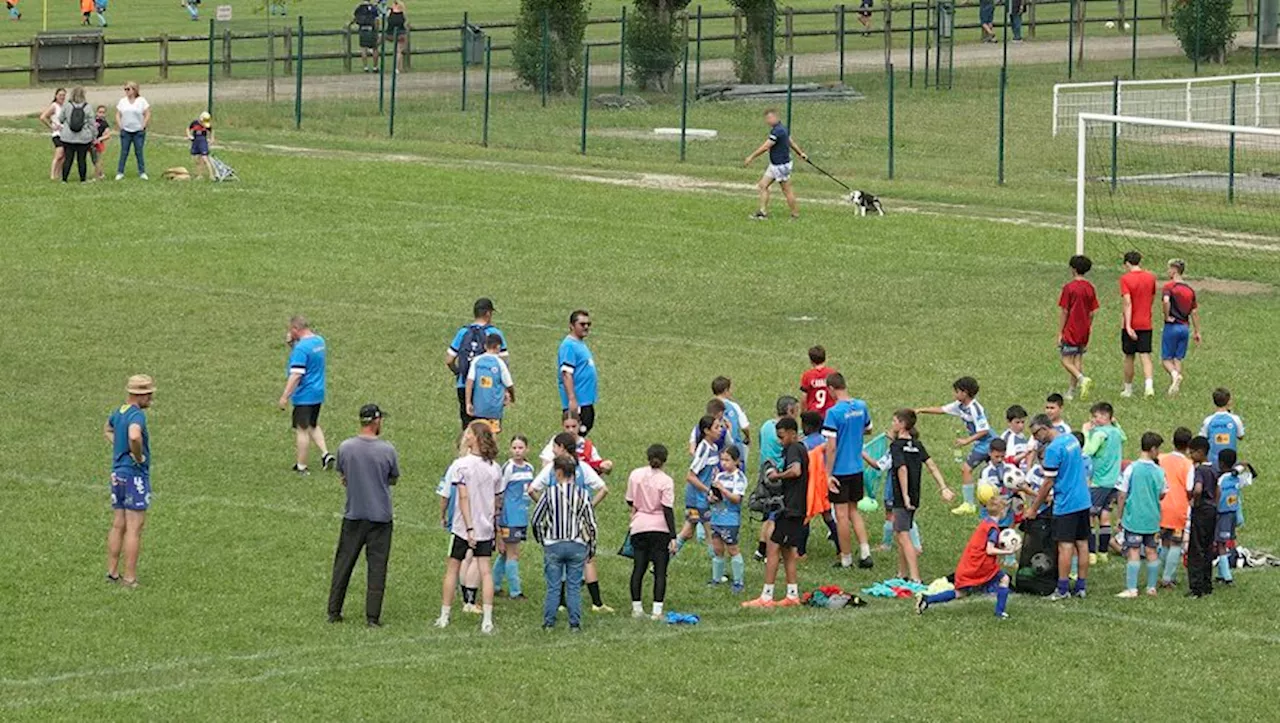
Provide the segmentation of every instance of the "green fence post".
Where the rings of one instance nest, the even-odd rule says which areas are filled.
[[[768,81],[771,85],[775,80],[776,52],[776,6],[771,3],[769,18],[768,49]]]
[[[913,0],[910,5],[909,53],[909,70],[908,74],[909,80],[909,88],[914,88],[914,70],[916,15],[916,4]],[[843,62],[842,64],[842,75],[843,73]]]
[[[214,71],[215,49],[215,40],[214,36],[215,28],[215,20],[210,17],[209,24],[208,70],[207,83],[207,103],[206,111],[212,115],[214,107]]]
[[[1112,121],[1111,128],[1110,171],[1110,186],[1112,194],[1116,191],[1117,185],[1118,147],[1118,123]],[[1119,92],[1120,84],[1119,75],[1113,77],[1112,115],[1119,115],[1120,96]]]
[[[542,56],[541,101],[542,107],[546,108],[547,100],[547,89],[549,82],[549,61],[550,49],[549,26],[549,11],[544,8],[543,12],[542,35]]]
[[[468,68],[467,57],[467,52],[469,24],[469,13],[464,10],[461,35],[461,47],[460,51],[461,65],[461,109],[464,113],[467,109],[467,94],[468,90],[467,75]]]
[[[703,28],[702,5],[699,4],[696,9],[696,29],[695,62],[695,74],[694,85],[695,89],[700,88],[701,50]]]
[[[583,78],[583,89],[582,102],[581,125],[580,153],[585,155],[587,146],[587,132],[590,78],[590,45],[586,43],[584,51]]]
[[[1253,59],[1255,71],[1259,69],[1260,65],[1260,50],[1262,35],[1261,9],[1260,6],[1255,15],[1255,41]]]
[[[786,116],[787,120],[786,125],[789,133],[792,127],[792,104],[793,84],[794,62],[794,55],[789,55],[787,83],[786,108]]]
[[[936,35],[935,52],[934,82],[933,87],[936,90],[941,88],[941,56],[942,34],[943,12],[942,0],[936,0],[935,4],[936,8],[936,24],[935,31]],[[954,34],[954,27],[952,31]]]
[[[895,149],[894,126],[895,86],[895,82],[893,64],[890,64],[888,78],[888,176],[889,180],[893,180],[895,176]]]
[[[391,80],[389,124],[389,137],[394,137],[394,132],[396,105],[396,98],[398,71],[398,52],[393,52],[393,62]],[[397,27],[393,40],[393,47],[398,49],[401,30]]]
[[[998,146],[998,168],[997,177],[998,185],[1004,185],[1005,181],[1006,111],[1008,50],[1009,42],[1008,37],[1010,17],[1010,3],[1006,0],[1004,4],[1002,62],[999,81]]]
[[[1229,135],[1228,180],[1228,199],[1229,203],[1234,203],[1234,178],[1236,151],[1236,134],[1232,131]],[[1234,126],[1236,122],[1237,81],[1231,81],[1230,96],[1230,125]]]
[[[686,140],[688,113],[688,60],[689,56],[687,38],[683,54],[682,73],[683,77],[682,84],[682,101],[681,116],[680,139],[680,161],[683,162],[686,158]]]
[[[949,8],[950,26],[951,31],[948,37],[948,81],[947,90],[952,89],[954,77],[954,52],[956,31],[955,22],[955,5],[953,1]]]
[[[621,8],[620,50],[619,73],[619,95],[625,95],[626,63],[626,39],[627,9],[625,5]]]
[[[926,12],[926,24],[924,36],[925,41],[924,64],[924,87],[927,89],[930,85],[930,59],[932,52],[932,47],[933,37],[932,33],[933,11],[932,0],[926,0],[925,10]]]
[[[303,66],[304,53],[303,49],[304,41],[304,25],[303,18],[300,14],[298,18],[297,52],[296,61],[295,115],[295,128],[300,129],[302,118]]]
[[[845,72],[845,55],[846,33],[846,4],[839,4],[838,17],[838,26],[839,38],[838,43],[839,65],[839,79],[843,84]]]
[[[491,94],[491,61],[492,39],[491,35],[486,37],[485,60],[485,75],[483,121],[482,132],[482,146],[487,148],[489,135],[490,98]]]
[[[379,73],[378,104],[379,114],[384,114],[385,79],[386,37],[385,26],[379,26],[379,31],[380,39],[378,69]]]
[[[1191,0],[1195,6],[1195,29],[1193,62],[1194,66],[1194,74],[1198,76],[1201,50],[1202,5],[1201,0]]]
[[[1132,0],[1133,4],[1133,14],[1131,26],[1132,34],[1131,69],[1131,79],[1138,79],[1137,63],[1138,65],[1138,31],[1139,9],[1139,0]]]
[[[1067,50],[1068,48],[1068,80],[1073,79],[1074,63],[1075,29],[1076,23],[1076,0],[1069,0],[1068,37]]]

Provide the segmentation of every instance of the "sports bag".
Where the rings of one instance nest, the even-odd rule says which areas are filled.
[[[74,133],[80,133],[85,127],[87,117],[85,104],[73,104],[69,115],[68,126],[69,130]]]
[[[1014,590],[1019,593],[1032,595],[1045,596],[1051,594],[1056,588],[1058,577],[1057,549],[1052,537],[1052,518],[1047,515],[1024,521],[1019,526],[1023,533],[1023,544],[1018,556],[1018,566],[1014,581]]]

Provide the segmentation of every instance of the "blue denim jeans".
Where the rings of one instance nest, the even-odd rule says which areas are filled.
[[[558,542],[544,547],[544,573],[546,585],[546,592],[543,611],[545,626],[552,626],[556,623],[557,611],[559,604],[561,583],[565,584],[569,624],[573,627],[579,626],[581,622],[582,599],[581,590],[588,549],[586,545],[574,542]]]
[[[144,150],[146,131],[133,132],[120,130],[120,155],[117,170],[118,174],[124,174],[126,162],[131,146],[134,152],[139,175],[146,173]]]

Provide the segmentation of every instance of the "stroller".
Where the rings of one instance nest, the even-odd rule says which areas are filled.
[[[209,160],[213,169],[213,179],[215,182],[236,181],[240,180],[235,170],[224,162],[209,154]]]

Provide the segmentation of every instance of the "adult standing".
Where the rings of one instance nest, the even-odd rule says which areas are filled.
[[[450,621],[452,600],[462,565],[470,552],[481,575],[483,617],[481,627],[482,634],[491,634],[494,629],[492,617],[494,588],[490,562],[496,543],[496,524],[504,489],[501,469],[496,463],[498,448],[493,432],[487,422],[475,421],[464,431],[462,444],[467,453],[451,466],[449,483],[458,491],[450,528],[453,535],[452,546],[442,587],[441,613],[434,626],[441,628],[447,627]]]
[[[825,438],[825,463],[830,475],[828,482],[828,498],[834,508],[840,554],[836,567],[849,568],[853,563],[850,523],[859,545],[858,567],[865,569],[873,567],[866,527],[856,505],[865,496],[863,452],[863,439],[873,428],[868,406],[863,400],[853,398],[848,391],[846,379],[838,372],[828,376],[826,386],[837,402],[827,411],[821,432]]]
[[[496,334],[501,340],[499,355],[504,361],[508,355],[505,337],[501,331],[491,323],[496,310],[491,299],[482,297],[473,304],[473,322],[459,328],[445,353],[445,364],[455,375],[460,420],[463,430],[475,419],[467,411],[465,391],[466,380],[472,361],[486,352],[486,339],[491,334]]]
[[[302,476],[308,475],[308,459],[309,445],[313,442],[322,453],[322,468],[332,469],[336,459],[328,452],[323,431],[318,422],[325,397],[327,352],[324,338],[314,332],[305,317],[298,315],[290,319],[285,340],[291,348],[288,364],[288,379],[277,405],[283,410],[293,403],[292,426],[295,431],[296,460],[292,470]]]
[[[1154,274],[1141,268],[1142,255],[1137,251],[1133,250],[1125,253],[1123,260],[1125,272],[1120,278],[1119,285],[1122,298],[1122,322],[1121,345],[1124,356],[1124,385],[1120,396],[1128,398],[1133,395],[1133,384],[1135,373],[1135,356],[1140,357],[1144,376],[1144,397],[1154,396],[1154,392],[1151,353],[1152,349],[1152,310],[1156,292],[1156,278]]]
[[[125,165],[132,148],[140,180],[148,180],[146,169],[144,151],[147,130],[151,121],[151,108],[146,99],[141,96],[139,86],[136,82],[130,81],[123,86],[125,96],[117,103],[116,116],[116,126],[120,135],[120,155],[115,180],[119,181],[124,178]]]
[[[597,532],[594,510],[587,492],[574,482],[578,464],[568,455],[557,457],[553,463],[553,470],[556,480],[539,499],[532,521],[535,540],[543,546],[545,586],[546,591],[543,610],[543,629],[549,630],[555,627],[561,584],[565,586],[566,605],[570,630],[580,633],[582,608],[581,589],[585,562],[595,548]]]
[[[409,27],[405,13],[405,4],[399,0],[393,0],[389,7],[386,19],[386,32],[396,45],[394,51],[397,55],[396,66],[396,74],[404,71],[408,41]]]
[[[773,183],[778,182],[790,211],[790,219],[799,218],[797,202],[791,181],[793,166],[791,155],[792,150],[803,159],[807,161],[807,156],[791,138],[788,129],[781,123],[777,109],[767,109],[763,118],[770,129],[767,140],[747,157],[743,167],[749,167],[757,157],[768,153],[769,163],[757,186],[759,193],[759,208],[750,218],[757,220],[767,220],[770,190]]]
[[[77,86],[72,91],[69,102],[63,105],[59,113],[59,132],[63,148],[63,161],[61,171],[61,182],[67,183],[73,160],[76,164],[81,184],[87,180],[88,151],[97,134],[97,127],[83,87]]]
[[[1168,262],[1168,281],[1162,288],[1162,307],[1164,322],[1162,333],[1161,352],[1162,365],[1172,378],[1168,392],[1170,396],[1176,395],[1184,378],[1183,371],[1183,361],[1188,351],[1188,341],[1192,338],[1197,345],[1201,342],[1200,319],[1196,294],[1193,288],[1182,279],[1187,264],[1184,260],[1175,258]]]
[[[50,104],[40,115],[39,119],[50,131],[53,148],[50,175],[51,180],[59,180],[59,174],[62,168],[64,155],[60,130],[59,119],[63,106],[66,102],[67,92],[65,88],[57,88]]]
[[[364,72],[371,72],[370,60],[373,59],[372,72],[377,72],[378,68],[377,49],[378,40],[377,35],[377,26],[380,15],[379,7],[371,0],[362,0],[354,10],[352,24],[357,26],[361,57]]]
[[[113,446],[111,485],[112,526],[107,539],[107,580],[132,588],[137,588],[137,567],[146,515],[151,499],[149,434],[144,410],[151,406],[155,387],[153,379],[144,373],[129,377],[126,386],[127,401],[111,413],[104,427],[104,436]],[[119,562],[122,551],[125,560],[123,577],[119,572]]]
[[[569,317],[569,332],[559,345],[558,360],[559,367],[558,380],[562,411],[578,413],[581,425],[581,435],[586,436],[594,426],[596,414],[595,405],[598,399],[597,370],[593,354],[585,342],[592,325],[588,310],[580,309],[572,312]]]
[[[1080,444],[1071,433],[1058,433],[1048,416],[1040,413],[1032,419],[1030,427],[1032,435],[1044,449],[1042,468],[1044,479],[1033,503],[1026,509],[1025,516],[1033,520],[1052,492],[1053,496],[1052,532],[1058,551],[1058,587],[1049,599],[1058,600],[1072,596],[1085,597],[1089,567],[1089,539],[1092,533],[1090,521],[1091,498]],[[1078,574],[1074,590],[1069,593],[1067,573],[1071,570],[1072,556],[1077,560]]]
[[[348,585],[362,548],[365,552],[367,566],[366,619],[369,627],[379,627],[393,528],[393,513],[390,487],[396,484],[400,475],[397,452],[389,442],[380,439],[385,413],[375,404],[365,404],[359,411],[360,433],[341,443],[338,449],[337,468],[346,493],[346,500],[339,540],[335,557],[328,606],[328,622],[342,622],[342,612]]]
[[[633,552],[633,568],[630,583],[633,618],[643,618],[642,589],[645,576],[651,564],[654,576],[653,591],[652,620],[662,619],[667,579],[667,566],[675,548],[674,481],[662,470],[668,459],[668,449],[659,443],[647,449],[648,465],[635,470],[630,474],[625,498],[631,514],[629,530]]]

